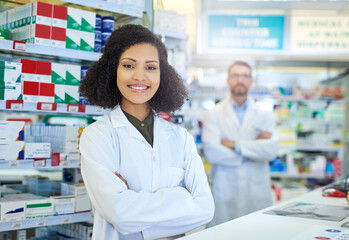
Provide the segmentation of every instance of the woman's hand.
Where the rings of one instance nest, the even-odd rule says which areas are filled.
[[[129,186],[127,182],[119,173],[115,171],[114,174],[118,177],[126,184],[127,188],[128,190],[129,188]]]

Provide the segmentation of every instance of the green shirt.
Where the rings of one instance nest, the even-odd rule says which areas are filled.
[[[123,112],[129,121],[142,135],[151,146],[153,146],[153,129],[154,121],[153,114],[151,111],[144,121],[142,121],[138,120],[138,119],[124,111]]]

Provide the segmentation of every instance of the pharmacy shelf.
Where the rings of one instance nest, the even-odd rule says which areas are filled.
[[[46,164],[42,161],[26,160],[13,160],[11,161],[0,161],[0,169],[13,169],[11,170],[18,169],[52,169],[73,168],[80,168],[81,166],[81,161],[79,160],[67,160],[61,163],[60,166],[51,166],[51,160],[46,160]]]
[[[319,147],[312,145],[313,146],[301,145],[280,145],[279,147],[279,151],[280,149],[285,150],[299,151],[308,152],[335,152],[342,151],[343,149],[343,147],[337,147],[325,146]]]
[[[277,102],[281,101],[300,102],[305,102],[303,101],[312,102],[331,102],[346,103],[344,102],[348,99],[344,98],[342,99],[324,98],[309,98],[290,96],[277,96],[265,95],[251,94],[252,97],[257,100],[263,100]]]
[[[0,40],[0,50],[5,51],[10,51],[14,54],[17,54],[16,53],[20,55],[24,54],[37,54],[45,56],[49,56],[52,57],[52,56],[78,60],[91,61],[93,62],[98,61],[102,54],[100,53],[90,52],[70,49],[54,47],[38,45],[27,43],[25,45],[25,51],[19,50],[14,50],[13,45],[13,41],[11,40]]]
[[[173,38],[181,40],[186,40],[187,38],[187,37],[186,33],[181,32],[172,30],[158,28],[156,27],[155,26],[153,32],[157,35]]]
[[[91,211],[86,213],[78,213],[69,215],[55,216],[48,217],[42,218],[29,219],[17,221],[7,222],[0,222],[0,232],[7,231],[17,230],[22,229],[33,228],[53,225],[57,225],[73,223],[91,221],[92,219],[92,215]]]
[[[46,109],[52,109],[54,103],[41,103],[45,105],[40,105],[42,110],[38,110],[38,103],[34,102],[23,102],[23,104],[15,104],[16,107],[11,108],[7,109],[6,106],[6,100],[0,100],[0,111],[17,112],[39,113],[40,114],[53,114],[51,115],[57,114],[64,115],[84,116],[88,115],[95,116],[100,116],[110,111],[100,107],[91,105],[77,105],[61,104],[57,104],[57,108],[54,110],[44,110]],[[42,107],[42,106],[46,105],[46,107]],[[81,107],[84,108],[81,111]]]
[[[102,1],[90,0],[86,1],[80,0],[62,0],[65,2],[76,4],[81,6],[85,6],[106,11],[111,12],[137,17],[142,17],[142,14],[144,10],[144,5],[142,9],[142,6],[136,7],[132,4],[118,4],[111,2]]]
[[[290,174],[283,172],[271,172],[270,175],[273,178],[278,178],[295,179],[305,179],[309,178],[316,179],[333,179],[333,177],[324,175],[325,174],[300,174],[302,173],[296,174]]]
[[[320,124],[337,125],[343,125],[345,124],[344,120],[328,120],[318,119],[314,119],[308,118],[310,119],[304,118],[290,118],[286,119],[279,119],[278,118],[277,123],[294,122],[297,122],[313,124]]]

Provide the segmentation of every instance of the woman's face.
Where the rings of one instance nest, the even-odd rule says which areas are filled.
[[[160,64],[158,51],[154,46],[148,43],[142,43],[131,46],[120,56],[119,64],[117,70],[117,86],[122,95],[122,104],[124,107],[129,106],[142,105],[147,106],[147,102],[151,99],[159,88],[160,80]]]

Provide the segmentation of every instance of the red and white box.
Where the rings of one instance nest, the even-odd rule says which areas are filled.
[[[51,69],[52,64],[51,62],[41,61],[37,61],[36,66],[36,81],[41,82],[47,83],[51,83]]]
[[[51,30],[51,46],[54,47],[65,48],[66,44],[66,28],[52,27]]]
[[[54,27],[65,28],[66,30],[67,26],[67,22],[68,8],[64,6],[53,5],[53,9],[52,26]]]
[[[29,81],[22,81],[23,85],[23,100],[26,102],[38,102],[39,100],[39,82]]]
[[[55,93],[55,84],[53,83],[41,83],[43,82],[39,83],[39,102],[45,102],[54,103]]]
[[[24,81],[36,81],[36,62],[38,61],[26,59],[21,59],[20,61],[22,64],[21,80]]]
[[[40,24],[31,24],[30,27],[31,28],[30,33],[31,33],[30,35],[31,43],[39,45],[50,46],[51,44],[51,26],[44,25]]]
[[[50,26],[52,25],[52,16],[53,8],[52,4],[41,2],[33,2],[32,5],[32,23],[34,24],[38,24]]]

